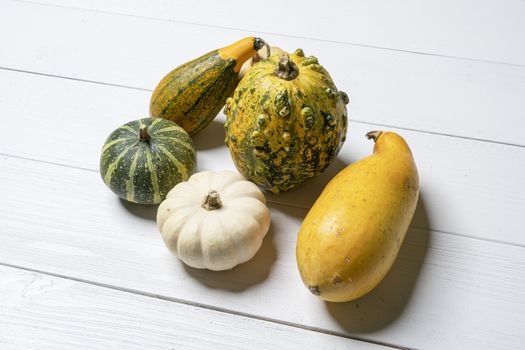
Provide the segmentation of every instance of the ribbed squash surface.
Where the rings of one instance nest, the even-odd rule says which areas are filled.
[[[103,181],[118,196],[131,202],[146,204],[158,204],[164,199],[169,191],[177,184],[188,179],[195,164],[195,152],[192,140],[188,134],[176,123],[163,119],[144,118],[127,123],[115,130],[107,139],[103,147],[100,162],[100,170]],[[140,140],[140,128],[146,126],[148,140]]]

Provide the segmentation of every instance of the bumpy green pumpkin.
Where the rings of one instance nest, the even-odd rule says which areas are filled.
[[[269,45],[259,38],[247,37],[233,44],[211,52],[178,67],[171,71],[159,82],[152,95],[150,103],[150,116],[159,117],[171,120],[177,123],[187,131],[190,135],[194,135],[208,125],[215,117],[223,106],[227,97],[231,96],[237,84],[239,72],[244,62],[254,55],[265,45],[269,52]]]
[[[195,151],[192,140],[188,134],[176,123],[163,119],[144,118],[124,124],[109,135],[103,147],[100,162],[100,170],[103,181],[112,191],[120,197],[131,202],[146,204],[158,204],[164,199],[169,191],[177,184],[188,179],[195,164]]]
[[[338,91],[329,74],[312,55],[305,58],[302,50],[298,49],[293,55],[275,55],[254,65],[240,82],[232,97],[227,100],[225,110],[227,116],[226,129],[226,142],[238,171],[265,190],[278,193],[298,186],[308,179],[319,174],[333,161],[344,142],[347,128],[347,117],[346,106],[349,97],[343,92]]]

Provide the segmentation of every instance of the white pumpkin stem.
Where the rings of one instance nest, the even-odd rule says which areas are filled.
[[[210,190],[206,196],[203,202],[202,207],[207,210],[209,211],[214,210],[221,208],[222,204],[220,197],[218,192],[214,190]]]
[[[290,58],[288,54],[283,54],[280,58],[278,66],[274,72],[275,75],[282,79],[288,80],[292,80],[296,78],[299,74],[299,70],[297,66]]]
[[[139,141],[146,142],[147,142],[150,140],[150,136],[147,130],[148,128],[148,126],[144,124],[141,124],[139,130]]]

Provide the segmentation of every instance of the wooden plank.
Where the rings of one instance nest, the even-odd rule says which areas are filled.
[[[132,349],[243,349],[296,348],[307,349],[392,349],[387,347],[260,320],[134,294],[23,270],[5,267],[0,267],[1,276],[0,285],[0,342],[3,350],[28,349]]]
[[[521,1],[485,1],[467,0],[427,1],[423,4],[416,0],[391,1],[377,0],[362,2],[354,0],[341,2],[329,1],[322,4],[316,1],[288,2],[269,0],[249,12],[247,7],[233,1],[218,2],[203,0],[188,2],[179,2],[159,0],[150,1],[102,0],[39,0],[38,2],[132,15],[159,18],[172,21],[178,21],[267,33],[275,33],[290,36],[342,42],[350,44],[375,46],[390,49],[405,50],[437,55],[441,55],[525,65],[525,47],[522,36],[525,31],[525,4]]]
[[[340,304],[325,303],[312,296],[302,284],[295,263],[295,236],[306,210],[271,204],[272,226],[261,250],[252,261],[227,272],[217,273],[186,268],[164,248],[154,221],[156,207],[133,206],[118,200],[104,187],[97,173],[83,170],[8,157],[2,157],[0,164],[0,188],[7,189],[0,198],[0,262],[58,274],[164,297],[175,298],[266,318],[275,319],[407,347],[440,349],[461,348],[490,349],[523,349],[525,339],[522,335],[522,326],[525,322],[525,248],[417,229],[410,230],[395,264],[385,280],[371,293],[355,302]]]
[[[414,227],[466,234],[481,238],[525,245],[525,237],[522,233],[521,215],[525,210],[525,188],[522,183],[525,176],[525,148],[441,136],[403,130],[393,129],[402,134],[411,145],[419,168],[421,183],[421,201],[413,223]],[[4,130],[11,130],[3,134],[0,152],[13,155],[84,168],[97,171],[101,148],[107,135],[117,127],[130,120],[147,115],[147,103],[149,92],[139,91],[0,70],[0,114],[8,117],[3,120]],[[347,140],[335,163],[322,175],[296,190],[276,196],[267,196],[273,202],[309,208],[329,180],[346,165],[371,153],[373,144],[364,138],[364,133],[382,126],[351,122]],[[224,143],[223,116],[194,138],[198,153],[198,170],[211,169],[235,169]]]
[[[354,46],[331,42],[264,34],[269,42],[290,50],[301,46],[307,54],[315,54],[330,72],[340,89],[348,91],[351,99],[350,116],[353,120],[512,144],[525,145],[521,132],[524,126],[525,94],[525,67],[502,65]],[[198,25],[64,8],[37,5],[3,0],[0,18],[0,31],[5,49],[0,52],[0,67],[4,67],[152,89],[164,74],[176,66],[195,57],[254,32],[206,27]]]

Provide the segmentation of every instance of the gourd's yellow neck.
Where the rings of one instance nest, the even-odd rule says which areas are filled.
[[[256,37],[247,37],[227,46],[222,48],[218,50],[219,56],[225,60],[230,59],[234,59],[236,63],[234,71],[238,73],[245,61],[252,57],[256,54],[258,49],[256,43]]]

